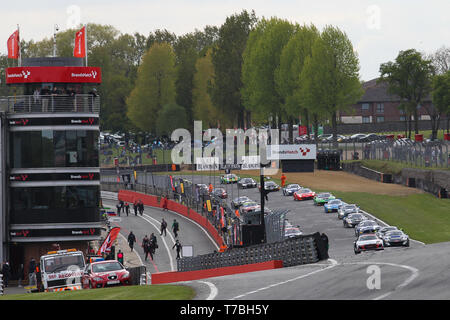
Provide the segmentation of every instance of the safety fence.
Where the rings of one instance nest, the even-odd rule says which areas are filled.
[[[3,287],[3,274],[0,274],[0,296],[2,296],[4,292],[2,291],[4,290]]]
[[[281,260],[283,263],[283,267],[287,267],[304,264],[314,263],[328,258],[326,246],[318,233],[315,234],[299,236],[287,239],[283,241],[263,244],[240,248],[234,248],[228,251],[197,256],[195,257],[184,257],[177,260],[177,270],[180,272],[201,270],[243,265],[251,264],[276,260]]]

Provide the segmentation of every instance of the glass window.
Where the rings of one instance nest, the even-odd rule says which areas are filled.
[[[44,130],[41,132],[42,154],[42,162],[41,166],[44,167],[50,167],[54,166],[54,157],[55,149],[53,143],[53,130]]]
[[[362,110],[369,110],[369,104],[367,103],[363,103],[362,106]]]
[[[370,123],[370,117],[368,116],[363,116],[362,118],[362,122],[365,123]]]
[[[377,118],[377,122],[384,122],[384,116],[378,116]]]
[[[400,117],[400,121],[405,121],[406,119],[407,118],[403,115],[401,116]]]
[[[55,157],[54,159],[55,167],[64,167],[65,165],[65,148],[66,144],[65,131],[54,131],[54,141]]]
[[[379,113],[384,113],[384,104],[382,103],[377,103],[377,105],[376,112]]]

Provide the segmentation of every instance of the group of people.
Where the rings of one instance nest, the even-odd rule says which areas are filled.
[[[12,276],[17,277],[18,281],[18,286],[21,287],[24,279],[25,273],[24,265],[22,262],[14,273],[9,261],[5,260],[1,265],[0,270],[1,275],[2,273],[3,285],[5,288],[9,286],[9,282]],[[39,267],[39,263],[36,262],[34,258],[31,258],[29,263],[28,272],[28,281],[29,285],[35,285],[39,287],[41,282]]]
[[[125,212],[127,216],[129,215],[130,211],[130,204],[121,200],[120,200],[118,204],[116,205],[117,211],[117,215],[120,216],[121,214],[121,212]],[[144,205],[142,201],[143,200],[136,200],[133,204],[133,209],[136,217],[138,215],[138,211],[140,215],[143,216],[144,209]]]

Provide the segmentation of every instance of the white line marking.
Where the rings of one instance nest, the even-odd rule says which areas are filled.
[[[214,300],[218,293],[218,289],[217,288],[213,283],[205,281],[198,281],[198,282],[206,284],[209,288],[210,289],[210,293],[206,300]]]
[[[311,272],[288,280],[272,284],[268,286],[252,291],[239,295],[230,299],[231,300],[239,299],[248,295],[255,293],[275,287],[281,285],[301,279],[309,276],[326,270],[334,267],[338,265],[337,261],[333,259],[328,259],[328,261],[332,263],[331,264],[324,268],[317,270]],[[309,265],[304,265],[307,266],[316,266],[313,264],[307,264]]]

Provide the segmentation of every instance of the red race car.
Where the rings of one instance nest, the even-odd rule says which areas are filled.
[[[303,188],[296,192],[295,192],[293,196],[294,200],[302,200],[313,199],[316,195],[316,193],[307,188]]]
[[[129,272],[127,271],[121,263],[116,260],[108,260],[104,261],[100,261],[91,263],[86,266],[84,273],[82,277],[82,285],[84,289],[91,288],[101,288],[113,286],[128,285],[131,283],[130,276]]]

